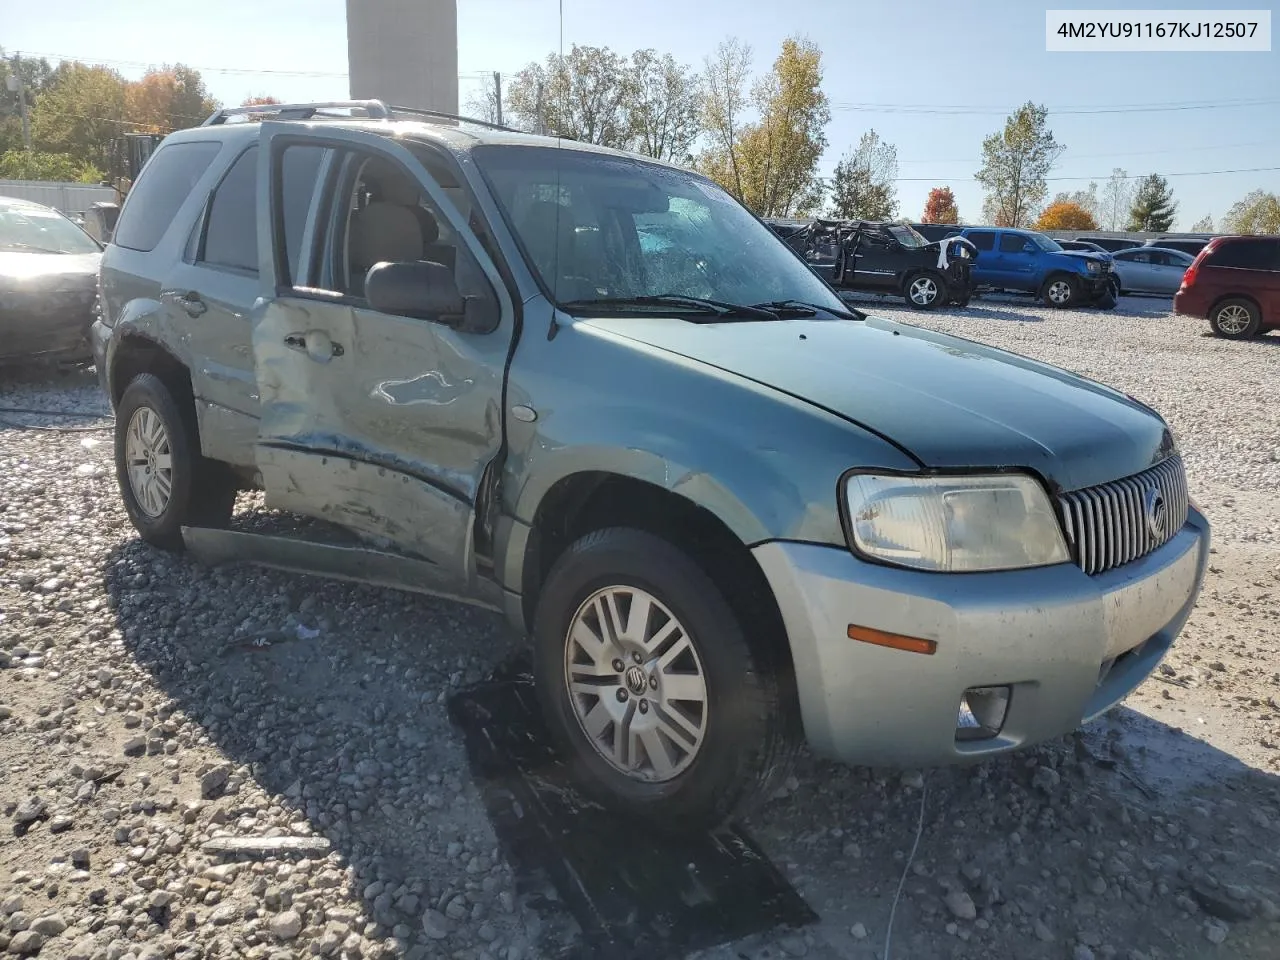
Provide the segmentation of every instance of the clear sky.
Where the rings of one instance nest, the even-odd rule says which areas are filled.
[[[1172,174],[1280,166],[1280,42],[1268,53],[1046,53],[1043,15],[1046,7],[1168,8],[1174,4],[1129,0],[1125,4],[978,0],[654,0],[625,5],[599,0],[564,0],[564,42],[608,46],[622,53],[649,46],[696,66],[725,36],[736,35],[753,47],[757,70],[766,70],[786,35],[804,34],[824,50],[825,89],[834,107],[823,173],[872,126],[899,150],[901,213],[918,218],[930,186],[950,184],[965,219],[979,220],[982,192],[971,177],[979,165],[982,138],[1000,127],[1008,110],[1029,99],[1049,106],[1051,127],[1066,150],[1053,173],[1052,191],[1082,188],[1119,166],[1132,173]],[[0,0],[0,45],[9,50],[111,63],[127,76],[138,77],[148,63],[183,62],[203,70],[212,95],[229,104],[259,93],[300,100],[343,98],[346,94],[345,0],[226,0],[205,4],[152,0],[64,0],[47,5]],[[459,0],[459,70],[464,101],[486,71],[510,73],[558,48],[558,0]],[[1280,170],[1171,177],[1183,230],[1206,213],[1216,218],[1253,188],[1280,192]],[[1266,7],[1272,0],[1200,0],[1188,9]]]

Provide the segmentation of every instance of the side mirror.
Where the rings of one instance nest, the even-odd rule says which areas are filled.
[[[372,309],[384,313],[438,322],[453,327],[463,326],[473,310],[472,303],[460,293],[452,272],[442,264],[426,261],[379,262],[368,270],[365,281],[365,295]]]

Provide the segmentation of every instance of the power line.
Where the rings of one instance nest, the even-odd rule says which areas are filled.
[[[193,70],[205,73],[256,75],[289,77],[345,79],[349,77],[348,72],[304,70],[288,70],[230,67],[198,66],[183,64]],[[98,58],[88,58],[65,54],[27,51],[23,56],[100,65],[148,68],[164,66],[162,62]],[[459,79],[481,79],[491,77],[493,71],[472,71],[458,74]]]
[[[1073,160],[1088,159],[1104,159],[1143,156],[1159,156],[1196,151],[1228,149],[1238,149],[1257,146],[1280,147],[1280,142],[1274,141],[1252,141],[1254,142],[1227,144],[1212,144],[1193,147],[1183,147],[1150,151],[1138,151],[1096,154],[1074,154],[1069,151],[1063,155],[1065,159]],[[934,159],[915,159],[899,160],[898,164],[943,163],[981,163],[983,158],[968,158]]]
[[[1280,98],[1262,98],[1247,100],[1225,101],[1199,101],[1141,104],[1101,107],[1069,107],[1047,108],[1048,113],[1055,116],[1145,113],[1269,106],[1280,103]],[[852,103],[835,101],[829,105],[835,110],[857,112],[917,115],[922,114],[952,116],[983,115],[1006,115],[1016,112],[1017,108],[975,107],[958,105],[898,104]]]
[[[1280,171],[1280,166],[1182,172],[1160,174],[1164,177],[1204,176],[1214,175]],[[1095,181],[1111,179],[1111,174],[1105,174],[1100,176],[1066,176],[1046,177],[1045,181]],[[899,177],[893,179],[897,182],[935,182],[949,178],[944,177]],[[1122,179],[1129,180],[1144,179],[1146,174],[1125,175]]]

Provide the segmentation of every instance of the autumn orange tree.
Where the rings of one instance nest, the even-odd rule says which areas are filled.
[[[1041,214],[1035,225],[1037,230],[1094,230],[1098,228],[1097,220],[1086,209],[1076,202],[1061,200],[1050,204]]]
[[[149,70],[136,82],[128,84],[126,94],[126,115],[137,131],[165,134],[175,130],[197,126],[216,109],[216,102],[209,96],[199,72],[180,64]]]
[[[943,186],[933,188],[928,195],[922,217],[923,223],[955,224],[959,223],[958,209],[953,192],[950,187]]]
[[[266,95],[257,95],[249,97],[242,101],[240,106],[244,107],[261,106],[281,104],[282,101],[272,96]]]

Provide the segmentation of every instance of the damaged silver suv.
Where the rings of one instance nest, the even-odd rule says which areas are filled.
[[[979,759],[1065,733],[1116,704],[1146,677],[1172,645],[1199,592],[1209,546],[1208,524],[1189,499],[1182,463],[1163,419],[1133,398],[1060,370],[964,340],[858,314],[761,222],[711,180],[650,159],[367,102],[228,110],[164,140],[129,194],[102,266],[103,315],[92,331],[101,380],[115,408],[118,482],[130,518],[146,541],[212,561],[243,560],[450,597],[497,610],[533,641],[539,694],[550,727],[585,788],[607,803],[671,826],[718,823],[771,790],[803,739],[818,753],[858,764],[926,765]],[[319,519],[304,539],[227,529],[238,488],[262,488],[268,506]]]

